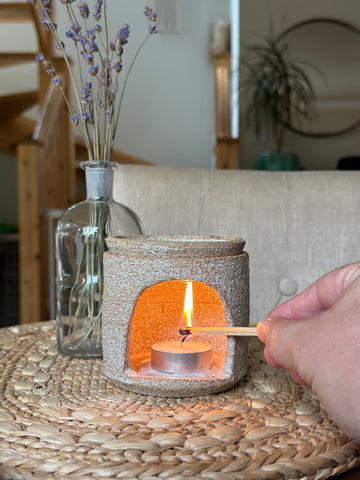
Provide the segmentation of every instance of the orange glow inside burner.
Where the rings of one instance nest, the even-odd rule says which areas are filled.
[[[137,300],[131,321],[129,344],[129,361],[133,370],[138,371],[142,363],[150,359],[151,347],[154,343],[169,341],[181,341],[182,337],[179,333],[179,328],[184,326],[184,301],[186,288],[189,280],[174,280],[159,283],[144,290]],[[201,282],[193,282],[193,303],[192,326],[226,326],[226,321],[223,304],[215,290]],[[185,342],[201,342],[211,344],[217,367],[223,368],[226,356],[227,340],[225,336],[194,335],[187,338]]]

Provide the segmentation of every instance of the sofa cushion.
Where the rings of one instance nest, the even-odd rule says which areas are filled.
[[[300,291],[327,271],[360,258],[360,172],[336,171],[275,172],[236,170],[220,170],[143,166],[121,165],[115,173],[114,198],[133,209],[141,219],[147,234],[172,234],[217,235],[240,237],[246,240],[245,250],[249,253],[250,265],[250,322],[257,323],[279,302]]]

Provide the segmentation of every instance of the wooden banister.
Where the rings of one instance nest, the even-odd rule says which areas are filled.
[[[39,118],[35,128],[33,137],[38,143],[40,149],[39,168],[42,187],[40,200],[41,208],[66,208],[75,202],[75,183],[74,179],[75,159],[75,147],[72,129],[69,117],[69,113],[60,89],[51,83],[48,89],[40,110]],[[62,75],[62,80],[64,87],[66,84],[66,77]]]
[[[39,93],[38,91],[31,91],[22,93],[10,95],[0,97],[0,122],[8,121],[18,116],[25,110],[38,103]]]
[[[32,119],[20,116],[8,121],[0,122],[0,151],[13,155],[16,155],[17,144],[27,142],[32,139],[32,135],[34,128],[35,123]]]
[[[41,64],[39,64],[39,91],[21,92],[0,97],[0,149],[17,155],[18,161],[19,245],[20,323],[28,323],[48,319],[48,285],[49,281],[47,271],[48,259],[47,255],[48,249],[47,219],[40,213],[47,209],[66,209],[75,199],[74,142],[72,136],[72,130],[66,110],[65,102],[59,90],[53,87]],[[33,51],[27,51],[27,43],[23,52],[10,52],[6,42],[2,44],[0,55],[0,67],[10,67],[36,61],[36,55],[41,51],[56,67],[58,72],[62,71],[63,60],[55,57],[53,35],[45,29],[40,20],[40,11],[26,0],[22,2],[0,2],[0,24],[32,24],[36,43]],[[36,138],[33,137],[34,121],[21,116],[22,111],[35,104],[40,104],[40,121],[37,125]],[[64,73],[63,81],[66,89],[67,78]]]
[[[47,57],[51,58],[54,53],[54,42],[53,35],[48,31],[44,27],[44,26],[40,20],[39,14],[35,7],[31,7],[31,15],[32,21],[35,27],[37,35],[38,47],[38,51],[43,53]],[[54,5],[52,9],[54,12]]]
[[[49,246],[48,219],[45,214],[49,209],[64,210],[75,202],[75,193],[74,141],[65,101],[59,89],[50,83],[40,110],[39,119],[33,135],[34,142],[21,144],[18,149],[19,201],[20,287],[20,324],[36,321],[49,319],[49,295],[48,256]],[[66,77],[62,78],[65,89],[66,87]]]
[[[2,52],[0,56],[0,68],[3,67],[9,67],[27,63],[35,62],[35,53],[31,52]]]
[[[30,3],[26,2],[21,3],[11,2],[0,3],[0,17],[2,22],[13,23],[27,23],[32,20],[32,12],[33,8]]]
[[[53,50],[53,42],[52,37],[44,28],[40,20],[38,11],[34,6],[27,2],[17,3],[19,2],[7,2],[3,3],[0,3],[0,23],[29,23],[33,24],[36,30],[38,42],[39,50],[48,56],[52,54]]]
[[[39,202],[38,155],[38,146],[33,142],[18,145],[17,153],[18,161],[18,173],[19,227],[19,277],[20,299],[19,303],[20,319],[20,323],[31,323],[39,321],[41,317],[41,256]]]

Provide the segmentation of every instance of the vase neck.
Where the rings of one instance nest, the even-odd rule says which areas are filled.
[[[117,166],[117,164],[113,162],[108,162],[92,161],[90,162],[82,162],[81,166],[85,171],[87,199],[111,199],[113,195],[113,182],[114,170]]]

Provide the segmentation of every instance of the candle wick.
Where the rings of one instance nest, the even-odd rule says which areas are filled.
[[[182,344],[186,339],[188,336],[189,335],[184,335],[181,341]]]

